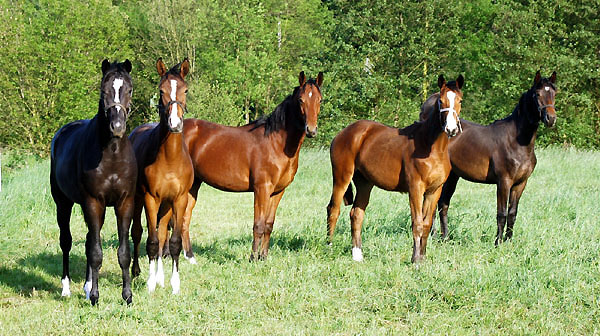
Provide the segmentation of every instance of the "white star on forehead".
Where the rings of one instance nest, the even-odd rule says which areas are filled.
[[[312,97],[312,92],[309,92],[309,96],[308,94],[309,98]]]
[[[544,89],[546,90],[544,91],[549,91],[550,89],[549,85],[548,87],[547,85]]]

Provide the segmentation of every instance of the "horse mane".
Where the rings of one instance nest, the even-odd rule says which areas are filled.
[[[165,76],[171,74],[171,75],[180,76],[181,66],[181,64],[184,62],[180,62],[172,67],[171,68],[165,75]]]

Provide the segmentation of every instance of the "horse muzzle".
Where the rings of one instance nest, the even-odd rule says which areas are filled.
[[[125,135],[126,130],[126,126],[125,122],[118,121],[110,122],[110,126],[109,126],[112,137],[121,138]]]
[[[555,124],[557,119],[555,115],[550,115],[546,113],[544,113],[543,119],[543,123],[548,127],[553,127]]]
[[[314,130],[311,130],[309,126],[307,125],[305,129],[306,135],[308,138],[312,138],[316,136],[317,132],[317,127],[314,128]]]

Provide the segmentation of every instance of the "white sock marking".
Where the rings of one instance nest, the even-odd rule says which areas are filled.
[[[352,250],[352,256],[354,261],[361,262],[363,261],[363,256],[361,248],[355,247],[353,247]]]
[[[191,264],[197,264],[197,262],[195,258],[196,257],[190,257],[192,258],[186,257],[188,256],[184,253],[186,252],[183,253],[185,259],[187,259],[190,263]]]
[[[69,296],[71,295],[70,288],[70,280],[68,277],[68,276],[61,280],[62,286],[62,291],[61,296]]]
[[[151,260],[150,262],[149,271],[149,277],[147,281],[147,285],[148,289],[149,292],[153,292],[155,290],[156,286],[155,263],[156,264],[155,260]]]
[[[180,280],[178,270],[174,262],[173,266],[173,270],[171,280],[172,292],[174,295],[179,293],[180,289]]]
[[[159,257],[158,260],[157,271],[156,276],[156,280],[159,285],[164,288],[164,273],[163,266],[162,257]]]
[[[90,295],[92,287],[92,283],[91,280],[89,280],[85,282],[83,289],[86,295],[86,299],[90,300]]]

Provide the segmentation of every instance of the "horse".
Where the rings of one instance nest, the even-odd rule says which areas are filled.
[[[535,140],[540,121],[548,127],[553,127],[557,118],[554,104],[556,89],[556,71],[548,78],[542,78],[538,70],[531,88],[522,94],[512,113],[505,118],[484,126],[465,120],[461,120],[463,131],[459,136],[452,138],[448,147],[452,168],[448,178],[444,184],[438,206],[442,239],[448,238],[448,208],[459,178],[478,183],[497,184],[497,230],[495,246],[512,237],[519,202],[528,180],[534,169],[537,161],[534,151]],[[422,110],[425,111],[435,106],[435,97],[430,97],[424,104]]]
[[[132,235],[134,246],[134,259],[132,271],[133,276],[139,275],[140,271],[138,260],[139,256],[139,246],[142,234],[141,217],[142,208],[145,208],[148,232],[146,249],[150,263],[147,285],[149,292],[153,292],[158,284],[164,288],[164,274],[162,262],[163,249],[167,240],[169,223],[172,218],[173,231],[167,246],[173,261],[173,270],[171,280],[172,293],[177,294],[180,290],[179,265],[179,255],[181,251],[181,233],[184,215],[187,204],[187,194],[193,183],[193,168],[184,139],[183,128],[183,116],[186,106],[187,84],[184,80],[189,71],[189,63],[188,58],[168,70],[160,57],[155,65],[161,81],[159,83],[160,97],[158,108],[161,122],[142,125],[133,130],[129,137],[132,143],[138,164],[138,181],[135,199]]]
[[[129,273],[130,259],[129,241],[129,230],[132,216],[137,172],[136,159],[130,142],[125,135],[126,129],[126,120],[129,112],[133,86],[130,74],[132,67],[129,59],[122,63],[110,62],[106,59],[101,63],[102,75],[99,104],[97,114],[91,119],[72,122],[59,129],[54,136],[51,143],[51,164],[50,177],[51,193],[57,209],[57,220],[60,231],[60,245],[63,255],[62,296],[70,296],[69,254],[72,246],[72,238],[70,230],[70,218],[74,202],[81,206],[88,231],[86,238],[86,256],[87,262],[84,292],[94,306],[99,298],[98,283],[98,275],[103,256],[102,252],[100,232],[104,222],[106,207],[114,206],[117,222],[119,245],[117,254],[123,281],[122,297],[129,305],[132,301],[131,280]]]
[[[193,258],[189,236],[189,225],[191,217],[191,211],[196,201],[199,187],[203,182],[220,190],[232,192],[254,192],[254,218],[252,251],[249,260],[266,259],[268,252],[270,238],[278,205],[286,189],[293,180],[298,167],[299,153],[306,136],[312,139],[317,133],[317,122],[322,97],[320,88],[323,81],[323,72],[319,73],[316,79],[306,79],[303,71],[299,73],[299,86],[277,106],[271,114],[240,127],[231,127],[195,119],[185,119],[184,124],[185,139],[194,167],[195,182],[190,190],[184,225],[184,247],[187,257]]]
[[[427,240],[431,227],[437,201],[440,196],[442,184],[447,178],[451,168],[447,150],[448,138],[454,136],[460,131],[459,116],[460,112],[464,79],[460,74],[455,81],[446,82],[442,74],[438,78],[439,96],[427,120],[415,123],[402,129],[393,128],[374,121],[360,120],[348,126],[335,136],[330,147],[330,155],[333,179],[332,195],[327,208],[328,241],[331,245],[336,224],[339,216],[342,199],[345,205],[353,204],[350,212],[352,243],[352,256],[355,261],[363,261],[361,231],[365,213],[373,186],[389,191],[408,192],[411,212],[413,239],[413,252],[411,260],[414,263],[425,259]],[[356,198],[353,194],[351,180],[356,188]]]

